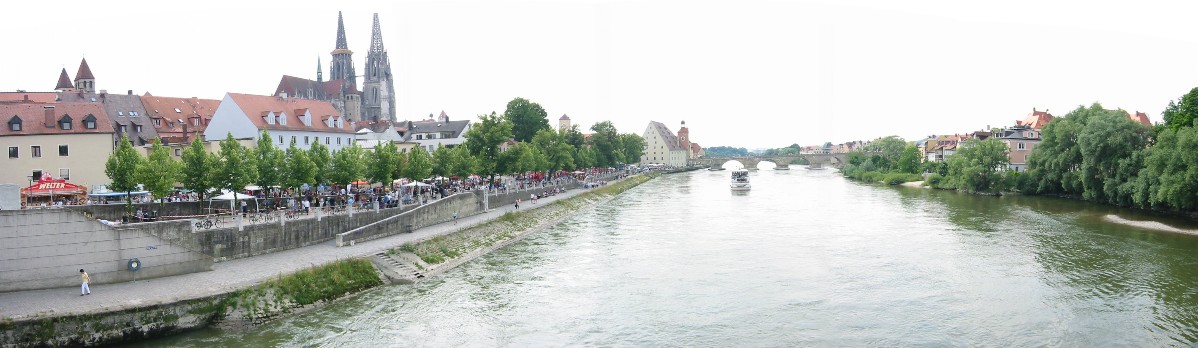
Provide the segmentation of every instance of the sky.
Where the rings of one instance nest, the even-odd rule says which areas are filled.
[[[335,40],[337,11],[343,11],[348,43],[360,73],[369,45],[373,13],[378,13],[395,80],[398,118],[417,120],[444,111],[453,119],[475,119],[479,114],[502,113],[508,101],[519,96],[543,105],[553,126],[564,113],[583,128],[608,119],[622,132],[642,134],[651,119],[677,130],[684,120],[693,140],[704,146],[732,146],[752,149],[865,140],[894,134],[912,141],[933,134],[951,134],[1011,125],[1035,109],[1061,116],[1081,105],[1098,102],[1107,108],[1146,112],[1155,123],[1167,104],[1198,85],[1198,25],[1189,18],[1198,3],[1176,2],[1008,1],[978,4],[958,1],[516,1],[485,0],[411,1],[306,1],[104,2],[62,1],[25,1],[6,4],[0,31],[7,33],[0,59],[0,91],[52,91],[61,68],[74,77],[81,58],[86,57],[101,90],[178,97],[222,98],[226,92],[271,95],[283,74],[315,79],[318,58],[327,74]]]

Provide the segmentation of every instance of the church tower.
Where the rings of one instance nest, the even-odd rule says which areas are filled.
[[[94,77],[87,63],[85,57],[82,61],[75,77],[74,84],[78,91],[84,93],[95,93]]]
[[[562,114],[564,115],[559,119],[559,132],[563,132],[567,131],[571,129],[571,120],[566,114]]]
[[[318,60],[317,75],[316,73],[317,78],[316,80],[318,84],[323,82],[323,70],[321,64],[321,60],[318,56]]]
[[[374,120],[393,121],[395,114],[395,99],[394,84],[387,53],[382,42],[380,25],[377,13],[373,17],[373,25],[370,48],[367,54],[364,79],[362,102],[366,120]]]
[[[74,91],[74,86],[71,81],[70,77],[68,76],[67,72],[64,67],[60,74],[55,90],[58,92],[69,92]]]
[[[348,49],[342,15],[340,11],[338,14],[338,22],[336,42],[336,48],[332,51],[331,74],[330,80],[345,80],[346,87],[356,87],[356,80],[352,58],[352,51]]]

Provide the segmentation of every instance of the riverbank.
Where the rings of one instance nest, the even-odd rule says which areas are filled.
[[[164,336],[187,330],[199,328],[231,318],[252,324],[271,319],[307,306],[301,298],[292,296],[296,292],[282,289],[303,290],[290,285],[317,284],[326,276],[302,276],[303,272],[348,259],[364,259],[393,247],[416,241],[425,240],[491,222],[504,216],[506,209],[493,210],[460,218],[457,223],[446,222],[353,245],[337,247],[332,241],[311,246],[218,263],[213,266],[213,271],[92,287],[93,295],[79,296],[77,287],[0,293],[0,346],[71,346],[109,344]],[[575,189],[540,200],[545,206],[598,190]],[[362,287],[332,297],[343,296],[370,287]],[[351,275],[337,275],[331,277],[359,277],[364,273],[358,272]],[[301,277],[307,281],[283,281],[289,277]],[[373,266],[369,268],[376,280],[379,276]],[[273,281],[289,286],[268,285]],[[539,205],[525,205],[535,210]],[[322,303],[328,296],[320,296]]]
[[[482,256],[521,240],[527,236],[557,224],[579,210],[609,201],[621,193],[656,177],[655,172],[632,177],[586,192],[568,200],[540,203],[536,205],[525,203],[537,209],[505,212],[499,219],[470,228],[424,240],[411,242],[389,250],[376,265],[388,265],[389,259],[399,263],[396,268],[421,270],[418,276],[400,276],[398,280],[406,282],[418,282],[449,270]],[[404,274],[398,271],[394,274]]]
[[[1152,221],[1130,220],[1122,218],[1114,214],[1109,214],[1104,216],[1104,221],[1128,226],[1157,231],[1175,233],[1198,236],[1198,230],[1177,228],[1160,222]]]

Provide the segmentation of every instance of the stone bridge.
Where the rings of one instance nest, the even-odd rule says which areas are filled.
[[[846,154],[842,153],[830,153],[828,154],[803,154],[787,156],[755,156],[724,158],[702,158],[690,160],[690,164],[695,165],[701,165],[709,167],[719,167],[729,161],[735,160],[739,162],[749,169],[756,169],[761,162],[771,162],[777,164],[778,168],[787,168],[790,164],[801,165],[809,165],[813,167],[830,167],[841,168],[846,161]]]

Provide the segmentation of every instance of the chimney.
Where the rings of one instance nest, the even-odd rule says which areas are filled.
[[[180,119],[180,123],[182,123],[183,134],[183,138],[182,136],[184,143],[189,142],[188,139],[189,134],[188,131],[188,123],[186,122],[182,119]]]
[[[23,96],[23,101],[27,102],[29,101],[29,97],[27,94]]]
[[[133,95],[133,91],[131,90],[127,90],[127,95]]]
[[[46,105],[48,106],[43,106],[44,110],[44,123],[46,127],[50,128],[54,128],[55,108],[54,106]]]

